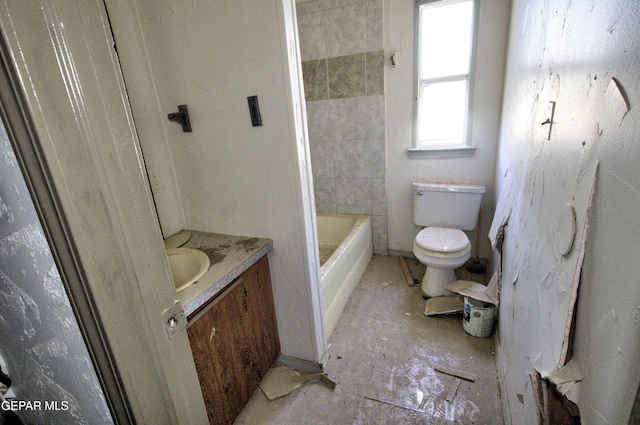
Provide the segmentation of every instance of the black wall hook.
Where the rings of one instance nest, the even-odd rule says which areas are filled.
[[[173,122],[177,122],[177,123],[181,124],[183,132],[192,132],[188,111],[187,105],[178,105],[178,113],[172,113],[168,114],[168,119]]]

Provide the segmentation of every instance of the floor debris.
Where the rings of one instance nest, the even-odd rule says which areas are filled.
[[[324,373],[338,385],[333,390],[322,382],[302,382],[302,386],[284,397],[271,402],[262,391],[256,394],[236,423],[238,425],[289,425],[306,423],[323,424],[435,424],[446,423],[503,425],[503,415],[495,360],[491,353],[495,350],[493,338],[472,338],[463,331],[460,315],[423,316],[425,303],[422,299],[419,283],[413,287],[408,287],[397,257],[374,255],[358,287],[353,293],[347,304],[347,312],[341,316],[331,337],[324,370],[303,370],[293,367],[303,376],[307,373]],[[445,399],[456,377],[433,371],[436,364],[476,374],[474,384],[462,379],[451,404]],[[407,258],[407,263],[412,275],[421,277],[425,271],[425,266]],[[472,275],[463,269],[456,271],[458,278],[472,280],[479,275]],[[385,290],[385,296],[369,297],[378,290]],[[389,287],[382,288],[384,281],[392,283]],[[482,276],[482,284],[488,276]]]
[[[440,365],[435,365],[434,368],[437,371],[456,377],[464,379],[468,381],[474,382],[476,379],[476,375],[471,373],[450,368]]]
[[[408,268],[406,261],[404,257],[400,256],[399,259],[407,284],[409,287],[413,287],[415,285],[414,280],[411,275]]]
[[[405,406],[399,405],[398,404],[388,400],[382,400],[372,397],[366,396],[366,395],[362,398],[368,400],[369,400],[380,403],[385,404],[394,408],[407,411],[419,413],[423,413],[418,409],[417,409]]]
[[[299,373],[285,366],[278,365],[270,369],[261,381],[260,386],[261,389],[268,399],[272,401],[283,396],[287,395],[302,385],[302,382],[296,382],[293,380],[297,377],[301,377]]]
[[[260,388],[267,398],[272,401],[289,394],[306,382],[315,382],[319,381],[325,384],[333,390],[336,386],[336,382],[330,379],[326,374],[322,373],[302,374],[285,366],[278,365],[271,368],[260,383]]]
[[[459,387],[461,383],[461,380],[457,378],[456,377],[446,397],[446,401],[450,403],[452,403],[454,399]]]
[[[427,300],[425,308],[424,314],[428,316],[451,314],[459,313],[463,311],[464,303],[461,297],[457,295],[451,296],[434,297]]]
[[[497,281],[498,279],[497,274],[494,274],[489,282],[486,286],[476,282],[462,280],[458,280],[442,286],[448,290],[454,292],[462,296],[470,297],[480,301],[498,306],[499,302],[497,287]]]
[[[291,378],[293,382],[315,382],[319,381],[327,385],[329,388],[334,389],[337,385],[335,381],[331,380],[326,374],[322,373],[314,373],[316,374],[302,375],[295,377],[295,376]]]

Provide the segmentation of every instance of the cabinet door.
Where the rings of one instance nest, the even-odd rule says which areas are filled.
[[[244,273],[233,284],[192,319],[187,330],[209,418],[211,424],[232,424],[258,387],[260,381],[277,358],[280,350],[268,261],[266,256]]]
[[[247,304],[251,326],[253,348],[252,352],[253,362],[252,366],[255,376],[259,381],[266,373],[276,360],[280,352],[280,347],[269,266],[267,257],[264,257],[243,275],[244,283],[247,293]]]
[[[247,325],[249,321],[244,288],[241,277],[232,289],[218,300],[187,329],[210,424],[232,424],[255,390],[255,384],[246,380],[246,366],[251,364],[251,349],[250,345],[251,333]]]

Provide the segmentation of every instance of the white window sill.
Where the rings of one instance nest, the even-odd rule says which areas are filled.
[[[437,146],[414,148],[407,149],[407,154],[410,159],[417,158],[460,158],[473,157],[476,150],[476,146]]]

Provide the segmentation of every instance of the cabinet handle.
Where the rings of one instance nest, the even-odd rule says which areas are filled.
[[[214,327],[212,327],[210,335],[209,342],[211,342],[216,333],[216,328]]]

